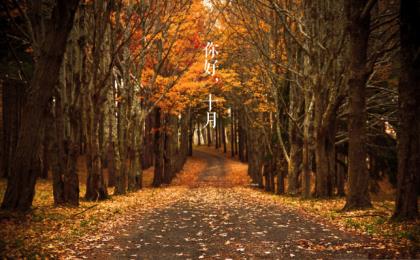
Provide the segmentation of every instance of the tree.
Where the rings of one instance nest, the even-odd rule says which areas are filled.
[[[412,219],[418,217],[418,203],[417,198],[419,190],[420,162],[420,122],[419,118],[420,112],[420,59],[419,55],[420,45],[420,33],[418,29],[418,25],[420,14],[420,1],[401,0],[400,13],[400,32],[401,50],[400,59],[401,63],[400,74],[400,78],[398,90],[399,94],[399,108],[400,128],[398,132],[398,184],[396,198],[395,211],[393,217],[395,219]]]
[[[303,84],[309,85],[310,89],[306,91],[306,116],[312,117],[310,112],[313,94],[313,133],[314,139],[316,168],[315,177],[315,196],[320,197],[329,197],[333,195],[333,179],[335,175],[335,144],[337,113],[338,109],[342,102],[345,88],[345,70],[347,62],[344,51],[346,35],[345,32],[345,24],[343,24],[343,6],[345,1],[304,1],[305,11],[304,15],[306,40],[302,47],[304,51],[305,61],[305,68],[302,69],[305,74]],[[308,134],[304,134],[305,138],[309,138]]]
[[[57,0],[51,14],[51,21],[46,24],[46,31],[45,38],[40,48],[42,54],[37,61],[35,65],[35,70],[30,85],[30,90],[27,101],[23,110],[22,120],[19,132],[19,138],[14,157],[14,163],[8,183],[4,199],[2,203],[2,208],[12,210],[26,211],[30,209],[34,195],[35,189],[36,175],[32,168],[38,151],[42,141],[42,129],[44,128],[45,118],[44,110],[53,95],[54,86],[57,84],[60,68],[66,48],[66,42],[71,29],[73,25],[74,16],[78,6],[79,0]]]
[[[368,0],[357,0],[353,1],[346,1],[345,7],[345,11],[349,26],[350,48],[350,61],[348,86],[349,88],[349,107],[348,130],[349,140],[348,161],[349,191],[348,191],[346,203],[343,210],[350,210],[371,207],[369,191],[369,176],[367,171],[366,160],[367,155],[366,150],[366,101],[365,90],[369,75],[372,73],[372,67],[367,66],[367,53],[370,30],[371,10],[376,1]]]

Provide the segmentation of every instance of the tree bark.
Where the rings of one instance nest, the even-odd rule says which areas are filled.
[[[285,181],[286,170],[284,166],[286,163],[286,161],[281,155],[280,158],[276,163],[277,179],[277,189],[276,193],[280,195],[285,193],[285,186],[284,179]]]
[[[251,150],[248,165],[248,176],[251,177],[253,185],[258,184],[258,187],[261,188],[263,187],[262,172],[262,165],[261,158],[262,156],[260,155],[262,148],[258,142],[258,139],[260,136],[258,129],[253,128],[255,129],[250,129],[247,133],[249,136],[248,150],[249,149]]]
[[[208,127],[206,129],[207,139],[207,145],[209,148],[212,144],[212,142],[211,131],[210,124],[206,126]]]
[[[315,189],[315,197],[331,197],[333,194],[333,178],[335,175],[335,136],[336,132],[335,127],[335,116],[332,116],[327,122],[323,122],[327,125],[320,126],[320,118],[316,119],[316,127],[315,134],[316,132],[315,145],[316,172]],[[314,117],[317,118],[317,115]]]
[[[201,131],[200,127],[201,127],[199,122],[197,122],[197,145],[200,146],[201,146]]]
[[[188,142],[189,144],[188,138],[189,140],[188,132],[190,119],[189,119],[191,115],[189,110],[186,110],[181,116],[181,130],[180,151],[180,155],[181,159],[179,160],[179,164],[178,169],[181,169],[187,158],[188,154],[189,147]]]
[[[219,129],[220,125],[219,127],[219,120],[220,114],[217,114],[217,111],[216,114],[217,115],[215,119],[214,119],[216,123],[216,127],[214,128],[215,138],[215,147],[217,150],[220,146],[220,138],[219,133],[220,135]]]
[[[7,177],[11,176],[11,168],[13,164],[13,159],[17,145],[20,125],[22,115],[22,111],[25,101],[25,85],[18,81],[12,80],[2,81],[2,89],[3,123],[3,129],[2,133],[3,139],[3,144],[2,148],[3,152],[2,157],[3,165],[3,176]]]
[[[226,136],[226,134],[225,127],[223,118],[222,117],[220,121],[221,125],[221,135],[223,147],[223,151],[226,155],[227,151]]]
[[[99,132],[98,130],[100,117],[102,113],[100,112],[100,108],[94,107],[91,102],[90,108],[88,109],[89,121],[90,123],[88,129],[89,134],[87,144],[87,160],[88,176],[86,184],[86,190],[85,199],[90,201],[103,200],[109,198],[107,188],[104,181],[103,172],[102,162],[101,157],[101,153],[99,141]]]
[[[293,119],[289,118],[288,134],[289,138],[290,148],[289,154],[290,158],[288,162],[288,177],[287,175],[288,182],[287,193],[290,195],[296,195],[298,192],[298,181],[301,163],[302,163],[302,140],[299,134],[299,130],[296,122],[292,121],[298,118],[301,107],[300,94],[298,91],[298,86],[289,85],[290,108],[289,110]]]
[[[193,121],[193,117],[191,116],[191,112],[189,112],[189,128],[188,135],[189,133],[188,144],[188,156],[192,156],[193,154],[193,138],[194,134]]]
[[[154,129],[155,127],[154,140],[154,176],[152,186],[155,187],[160,187],[163,182],[163,170],[164,165],[163,150],[163,138],[161,126],[161,110],[158,106],[156,109],[155,107],[155,122]]]
[[[233,140],[235,155],[238,155],[238,121],[239,123],[238,116],[238,109],[235,109],[235,114],[233,124]]]
[[[310,128],[312,115],[313,111],[312,112],[313,106],[313,101],[310,93],[308,89],[305,89],[305,112],[303,126],[303,131],[302,164],[302,172],[303,170],[302,183],[303,190],[302,194],[304,198],[309,198],[311,195],[311,186],[310,188],[311,182],[311,171],[309,163],[310,163]]]
[[[336,176],[337,195],[341,197],[344,197],[345,195],[345,172],[346,168],[345,165],[342,165],[341,162],[344,162],[345,158],[345,156],[340,153],[337,153],[336,175],[337,177]]]
[[[238,156],[240,161],[243,162],[245,161],[245,154],[244,152],[246,148],[245,143],[245,135],[244,122],[244,118],[243,113],[238,119],[238,141]]]
[[[231,125],[230,132],[230,138],[231,154],[231,158],[234,158],[235,154],[235,144],[234,146],[235,141],[235,137],[234,130],[235,132],[234,123],[234,111],[232,107],[231,110],[231,120],[230,127]]]
[[[164,145],[164,172],[163,183],[168,184],[170,183],[176,172],[175,157],[176,159],[176,135],[178,131],[176,131],[177,117],[168,113],[166,116],[165,138]]]
[[[350,74],[348,83],[349,89],[349,110],[348,133],[349,137],[348,164],[349,189],[344,210],[352,210],[372,207],[368,188],[369,184],[369,177],[366,164],[366,108],[365,91],[366,85],[370,72],[367,67],[367,57],[368,43],[370,31],[370,11],[363,12],[369,0],[355,0],[353,1],[346,1],[345,10],[349,24],[350,44],[350,65],[349,70]]]
[[[142,169],[146,169],[153,165],[153,135],[152,131],[153,121],[153,113],[150,113],[150,114],[146,116],[144,130],[145,131],[143,145],[142,162],[143,160]]]

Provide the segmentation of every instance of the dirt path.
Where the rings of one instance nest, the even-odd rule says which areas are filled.
[[[298,259],[387,257],[387,251],[375,249],[370,245],[369,238],[350,234],[308,219],[289,209],[271,205],[266,205],[244,194],[252,194],[252,190],[247,191],[244,187],[223,188],[224,178],[226,174],[224,158],[201,151],[194,154],[205,159],[208,167],[197,177],[197,188],[191,188],[186,192],[181,200],[167,207],[141,217],[127,229],[123,230],[119,236],[97,249],[88,251],[85,255],[78,257],[104,259],[104,258],[133,259],[275,259],[294,258]]]

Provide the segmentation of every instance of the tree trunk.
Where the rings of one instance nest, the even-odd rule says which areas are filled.
[[[238,155],[238,121],[239,123],[238,116],[238,110],[236,109],[235,108],[234,125],[234,147],[235,155]]]
[[[3,144],[2,148],[3,152],[2,158],[3,164],[3,176],[7,177],[11,176],[11,168],[13,164],[13,159],[17,145],[20,125],[22,115],[22,111],[25,101],[25,85],[18,81],[12,80],[3,81],[2,103],[3,108],[3,133],[2,131],[3,139]]]
[[[49,159],[52,163],[51,167],[52,173],[52,179],[54,204],[57,205],[64,204],[65,201],[64,196],[64,184],[62,176],[65,170],[65,166],[64,149],[63,145],[64,141],[63,133],[64,135],[63,126],[62,119],[63,119],[61,103],[60,98],[57,98],[56,103],[54,117],[48,118],[47,123],[52,125],[54,127],[46,128],[45,134],[45,138],[49,140],[50,146],[51,147],[48,152],[50,158]]]
[[[166,116],[166,122],[164,148],[164,176],[163,181],[165,184],[169,184],[174,176],[176,172],[175,160],[176,156],[176,138],[177,130],[176,132],[177,117],[168,113]]]
[[[115,100],[114,100],[116,95],[115,91],[115,87],[112,87],[113,90],[108,93],[108,109],[107,113],[108,123],[108,145],[107,149],[106,156],[108,163],[107,162],[108,174],[108,184],[107,182],[108,187],[115,187],[116,183],[116,171],[115,152],[116,148],[115,140],[116,140],[115,136],[114,125],[117,125],[114,123],[115,119]],[[112,84],[111,82],[111,86],[115,86]]]
[[[262,149],[261,145],[257,142],[260,136],[257,129],[250,129],[247,134],[249,135],[249,140],[248,147],[251,151],[248,164],[248,174],[251,178],[253,184],[258,184],[258,187],[261,188],[263,187],[262,172],[262,165],[261,159],[262,155],[260,154]]]
[[[6,177],[5,174],[5,166],[4,168],[5,159],[6,159],[4,155],[5,151],[4,150],[4,137],[5,139],[4,132],[4,103],[3,94],[4,92],[3,87],[3,83],[4,82],[0,81],[0,178]]]
[[[231,108],[231,119],[230,138],[231,154],[231,158],[234,158],[235,154],[235,144],[234,146],[235,141],[235,137],[234,130],[235,132],[234,123],[234,115],[233,108]]]
[[[154,176],[152,186],[154,187],[158,187],[162,184],[163,180],[163,170],[164,165],[163,150],[163,138],[161,126],[161,110],[159,107],[155,108],[155,122],[154,129],[155,127],[154,140]]]
[[[209,148],[212,144],[211,131],[210,124],[208,124],[206,129],[207,139],[207,145]]]
[[[41,173],[40,178],[45,179],[45,180],[48,179],[49,164],[48,153],[49,140],[44,137],[44,140],[42,145],[41,154]]]
[[[189,128],[188,135],[189,133],[188,144],[188,156],[192,156],[193,154],[193,138],[194,134],[193,121],[193,117],[191,116],[191,112],[189,112]]]
[[[200,146],[201,146],[201,130],[200,126],[201,127],[199,122],[197,122],[197,145]]]
[[[281,160],[277,160],[276,164],[277,178],[277,194],[284,194],[285,192],[285,185],[284,181],[286,173],[286,170],[284,166],[286,164],[286,160],[283,158],[279,159]]]
[[[366,111],[365,90],[368,77],[370,73],[367,67],[367,54],[370,29],[370,11],[362,13],[369,1],[367,0],[357,0],[353,1],[346,1],[345,10],[349,24],[350,38],[350,65],[349,69],[350,73],[348,84],[349,84],[349,110],[348,131],[349,137],[348,166],[349,188],[345,205],[343,210],[350,210],[368,208],[372,206],[369,193],[369,177],[366,165]]]
[[[266,160],[264,164],[264,172],[263,174],[265,178],[265,190],[269,192],[274,192],[275,187],[274,186],[274,174],[273,159],[271,158],[267,160]]]
[[[296,85],[286,80],[285,86],[289,89],[289,109],[290,117],[288,120],[288,136],[290,147],[289,153],[288,170],[288,177],[287,175],[288,182],[287,193],[290,195],[297,195],[298,191],[299,181],[298,182],[299,177],[300,169],[302,162],[302,139],[300,135],[299,128],[297,120],[301,113],[303,101],[301,89]],[[291,51],[294,49],[292,45],[289,49],[293,49],[287,52],[290,60],[293,60],[293,55],[295,51]]]
[[[303,148],[303,152],[302,163],[303,173],[302,182],[303,190],[302,194],[304,198],[309,198],[310,196],[310,177],[309,158],[309,147],[307,134],[305,134],[304,139]]]
[[[290,195],[296,195],[298,192],[298,181],[301,163],[302,163],[302,141],[299,135],[297,127],[293,121],[289,119],[289,136],[290,150],[289,155],[290,153],[290,159],[288,163],[288,174],[287,178],[288,182],[287,193]]]
[[[398,220],[403,219],[413,219],[419,216],[417,197],[419,193],[420,179],[420,139],[419,135],[420,131],[420,122],[419,118],[420,112],[420,60],[419,56],[420,42],[420,35],[418,27],[420,14],[420,1],[408,0],[401,0],[400,19],[401,60],[401,70],[399,86],[399,106],[400,128],[398,135],[398,180],[395,211],[393,217]]]
[[[215,147],[217,150],[220,146],[219,127],[220,127],[219,125],[219,121],[218,123],[220,115],[221,114],[217,114],[216,118],[214,119],[216,123],[216,127],[214,128],[215,138]]]
[[[223,147],[223,151],[226,155],[227,151],[226,136],[226,133],[223,119],[221,118],[220,122],[221,124],[221,135]]]
[[[346,168],[344,164],[341,164],[344,162],[345,158],[344,154],[338,153],[337,154],[336,174],[337,178],[336,176],[337,195],[341,197],[345,196],[345,188],[344,190],[345,184],[345,172]]]
[[[238,149],[238,156],[240,161],[243,162],[245,161],[245,152],[244,154],[245,148],[245,133],[246,135],[244,128],[244,118],[243,113],[238,119],[238,132],[239,138]]]
[[[89,134],[87,144],[87,160],[88,176],[86,184],[86,190],[85,199],[89,201],[103,200],[108,198],[108,192],[104,181],[100,147],[99,140],[99,123],[101,114],[100,109],[97,104],[91,104],[88,113],[90,117],[90,123],[88,129]]]
[[[328,118],[324,118],[324,111],[322,102],[324,102],[322,97],[316,97],[317,93],[315,96],[315,114],[314,118],[315,134],[315,158],[316,162],[315,197],[331,197],[333,194],[333,178],[335,175],[335,136],[336,132],[335,127],[335,114]]]
[[[150,113],[146,116],[144,130],[145,128],[144,138],[142,148],[143,146],[142,159],[143,164],[142,169],[146,169],[153,165],[153,135],[152,131],[153,121],[153,113]]]
[[[178,169],[181,169],[187,158],[188,154],[188,149],[189,149],[188,145],[189,141],[188,140],[189,138],[188,133],[190,117],[190,111],[185,111],[181,116],[181,125],[180,130],[181,134],[180,147],[180,155],[181,159],[179,161]]]
[[[121,100],[117,103],[116,107],[117,113],[117,121],[116,123],[117,127],[117,131],[115,141],[116,145],[115,158],[115,164],[116,184],[114,194],[117,195],[125,194],[127,190],[128,179],[127,170],[127,150],[128,152],[127,127],[126,123],[127,117],[127,106],[126,101]],[[124,91],[123,87],[119,84],[117,84],[116,88],[113,88],[116,92],[118,96],[124,96]]]
[[[310,144],[309,146],[310,138],[310,125],[311,123],[313,102],[310,100],[311,96],[308,90],[305,90],[305,110],[306,112],[304,116],[303,129],[303,136],[302,159],[302,172],[303,170],[302,183],[303,190],[302,194],[304,198],[309,198],[311,195],[310,179],[311,175],[311,171],[309,163],[310,163],[309,156],[310,158]]]

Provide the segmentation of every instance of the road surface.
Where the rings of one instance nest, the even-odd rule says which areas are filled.
[[[224,187],[226,172],[226,158],[201,151],[195,151],[195,156],[207,161],[206,169],[200,173],[193,188],[188,189],[180,200],[167,207],[142,216],[119,236],[97,249],[86,252],[78,257],[104,259],[286,259],[320,259],[343,258],[348,259],[378,257],[384,258],[388,256],[386,250],[376,249],[370,245],[369,238],[345,232],[303,216],[293,210],[273,205],[267,205],[252,198],[252,193],[257,191],[247,188]],[[249,189],[249,196],[243,191]]]

